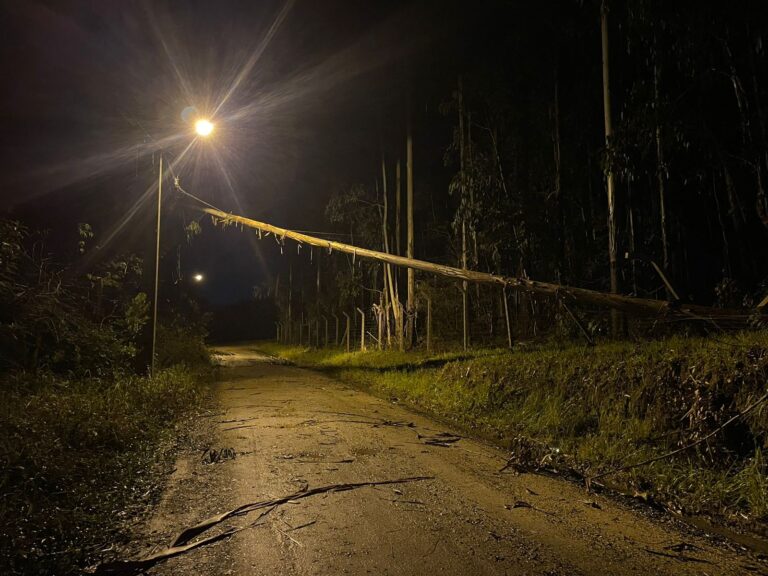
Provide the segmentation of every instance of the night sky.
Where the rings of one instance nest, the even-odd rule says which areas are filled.
[[[383,150],[392,168],[396,156],[404,160],[406,117],[413,122],[417,226],[416,257],[456,265],[457,246],[450,228],[460,201],[448,191],[458,168],[451,146],[457,115],[447,109],[463,74],[472,103],[478,154],[490,163],[488,137],[497,127],[502,138],[499,158],[512,192],[495,200],[511,203],[483,224],[497,241],[525,214],[533,257],[524,265],[513,262],[522,244],[504,240],[505,272],[556,281],[557,243],[568,235],[571,267],[567,283],[607,290],[606,218],[599,2],[412,1],[370,0],[182,2],[160,1],[5,1],[0,4],[2,50],[0,208],[34,227],[50,228],[57,253],[64,259],[77,247],[77,223],[89,222],[95,230],[95,244],[82,266],[126,252],[136,252],[151,266],[154,250],[154,198],[160,153],[175,168],[167,174],[164,199],[163,281],[176,283],[199,271],[207,280],[193,289],[215,306],[250,300],[254,289],[286,276],[287,262],[275,243],[255,241],[254,234],[219,230],[203,220],[203,234],[188,245],[183,226],[201,217],[193,203],[173,190],[173,176],[189,192],[222,209],[298,230],[339,233],[324,214],[332,194],[362,184],[373,194]],[[766,263],[764,254],[750,248],[765,241],[765,200],[756,197],[755,167],[764,162],[763,23],[755,21],[753,3],[739,3],[739,9],[694,2],[613,4],[610,28],[612,53],[611,90],[622,174],[618,218],[620,254],[630,251],[629,230],[637,227],[636,253],[660,259],[655,150],[649,125],[653,119],[651,38],[658,36],[669,184],[670,274],[688,300],[713,303],[718,283],[734,277],[747,290],[761,290]],[[559,86],[565,226],[554,225],[552,133],[555,78]],[[624,290],[658,296],[659,282],[651,272],[637,282],[628,264],[622,267]],[[210,116],[217,126],[211,139],[195,141],[192,122],[196,116]],[[733,69],[749,98],[742,112],[734,95]],[[298,286],[311,281],[311,267],[297,266]]]
[[[401,137],[390,126],[401,123],[406,97],[418,75],[422,96],[417,105],[429,108],[429,92],[453,76],[445,75],[455,47],[447,40],[456,21],[453,7],[439,3],[334,0],[319,2],[202,2],[73,2],[3,1],[0,17],[5,46],[0,63],[5,84],[2,97],[2,207],[42,226],[54,228],[65,244],[75,244],[76,222],[91,222],[102,255],[125,251],[149,252],[153,242],[154,210],[151,186],[156,181],[158,148],[172,164],[194,138],[191,125],[181,117],[188,105],[217,122],[213,139],[195,143],[175,172],[186,190],[223,209],[301,229],[328,229],[323,209],[333,188],[375,174],[382,139]],[[255,284],[270,281],[276,265],[274,247],[262,248],[246,235],[207,229],[185,254],[183,272],[202,271],[208,280],[199,290],[215,304],[248,299]],[[164,210],[171,237],[180,233],[176,227],[197,216],[174,193],[168,180]],[[447,138],[436,109],[437,97],[422,118],[438,118],[421,139]],[[440,146],[423,167],[441,166]]]

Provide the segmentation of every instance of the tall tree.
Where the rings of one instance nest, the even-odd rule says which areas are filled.
[[[602,71],[605,144],[606,144],[607,160],[605,166],[605,171],[608,214],[607,218],[610,284],[611,293],[619,293],[618,270],[616,208],[614,169],[612,165],[612,142],[613,134],[610,85],[609,41],[608,24],[608,11],[607,0],[602,0],[600,11],[601,17]],[[618,336],[622,329],[622,321],[618,312],[612,309],[611,316],[612,332],[614,336]]]

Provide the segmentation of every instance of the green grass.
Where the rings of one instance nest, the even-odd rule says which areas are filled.
[[[0,574],[71,574],[98,559],[100,551],[127,537],[120,525],[134,512],[142,510],[160,488],[151,472],[157,465],[159,446],[177,435],[172,425],[202,403],[207,372],[178,366],[161,371],[155,378],[127,377],[109,381],[61,381],[51,377],[18,375],[3,382],[3,401],[0,407]]]
[[[307,367],[329,371],[341,379],[417,407],[509,449],[523,465],[534,466],[544,457],[589,475],[637,462],[687,444],[708,433],[765,392],[768,380],[768,334],[753,332],[710,338],[672,338],[658,341],[605,343],[591,349],[576,345],[549,345],[517,351],[483,350],[434,356],[381,351],[342,353],[336,350],[313,350],[260,343],[259,348]],[[710,514],[726,519],[747,518],[761,522],[768,521],[768,469],[764,454],[768,447],[768,406],[763,405],[707,442],[676,457],[610,477],[612,483],[630,492],[652,493],[656,499],[693,514]]]

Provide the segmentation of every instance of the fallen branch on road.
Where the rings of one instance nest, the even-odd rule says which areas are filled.
[[[324,493],[348,491],[364,487],[398,484],[435,479],[431,476],[420,476],[389,480],[334,484],[299,491],[276,499],[244,504],[226,512],[210,517],[193,526],[182,531],[166,549],[149,556],[135,560],[121,560],[103,563],[90,571],[98,576],[126,576],[138,574],[147,570],[158,563],[201,546],[213,543],[228,537],[246,528],[253,526],[268,513],[278,506],[293,501]],[[189,541],[231,517],[243,515],[262,508],[270,508],[265,512],[252,524],[238,528],[230,528],[220,534],[192,542]]]
[[[322,493],[346,491],[363,487],[405,483],[432,479],[435,477],[411,477],[394,480],[378,481],[355,483],[334,484],[306,490],[299,491],[277,499],[242,505],[229,511],[209,518],[181,532],[171,545],[174,546],[182,545],[213,526],[233,516],[246,514],[254,510],[266,507],[281,505],[292,500],[298,500]]]
[[[424,436],[417,433],[417,437],[423,444],[444,447],[449,447],[463,438],[459,436],[448,432],[441,432],[433,436]]]
[[[238,528],[232,527],[221,533],[204,538],[200,540],[182,545],[173,545],[161,551],[137,560],[121,560],[104,563],[89,571],[98,576],[129,576],[141,574],[159,563],[202,546],[214,543],[227,538],[245,529],[258,526],[258,522],[273,510],[275,505],[261,514],[254,522]]]

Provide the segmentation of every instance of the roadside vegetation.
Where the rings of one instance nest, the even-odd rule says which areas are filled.
[[[329,372],[342,380],[425,411],[506,448],[510,453],[509,471],[545,470],[585,478],[643,461],[693,443],[713,431],[764,394],[768,386],[768,333],[753,332],[707,338],[672,338],[656,341],[603,343],[591,349],[574,344],[552,344],[506,350],[484,350],[436,355],[382,351],[343,353],[337,350],[309,349],[261,342],[260,349],[304,366]],[[764,533],[768,522],[768,408],[764,403],[701,444],[672,457],[607,476],[600,482],[631,496],[687,515],[704,515]]]
[[[146,364],[142,367],[141,352],[149,315],[149,303],[141,281],[142,262],[134,256],[122,256],[82,271],[81,262],[48,254],[45,235],[27,231],[19,222],[0,221],[0,420],[0,574],[61,575],[77,573],[100,558],[111,545],[126,539],[130,523],[160,492],[163,471],[168,471],[180,422],[201,406],[206,394],[204,384],[211,377],[202,324],[182,318],[178,309],[164,318],[160,332],[159,370],[153,378],[146,377]],[[93,232],[83,224],[76,253],[84,255]]]

